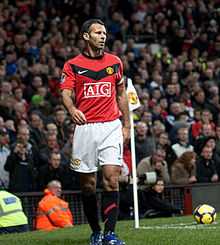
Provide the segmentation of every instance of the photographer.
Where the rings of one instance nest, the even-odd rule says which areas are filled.
[[[138,178],[142,178],[142,176],[149,172],[155,172],[162,177],[162,178],[166,184],[170,182],[170,176],[169,176],[167,164],[165,160],[166,154],[165,150],[162,148],[158,147],[154,152],[152,156],[147,157],[141,160],[137,167],[137,176]],[[141,188],[145,188],[146,186],[146,184],[140,184],[139,187]]]
[[[12,146],[11,152],[6,161],[5,166],[4,165],[5,170],[9,172],[9,190],[13,192],[22,192],[31,191],[35,190],[37,170],[36,171],[37,161],[37,157],[36,151],[32,145],[28,142],[30,134],[29,129],[25,126],[18,128],[17,139],[15,145]]]
[[[147,172],[138,178],[138,185],[139,187],[138,192],[139,214],[139,218],[168,217],[177,214],[183,214],[183,211],[177,207],[173,206],[172,204],[165,200],[164,195],[164,180],[158,175],[154,172]],[[126,189],[121,192],[120,199],[120,206],[119,219],[123,220],[124,219],[128,219],[133,218],[134,201],[133,196],[133,185],[128,185]]]
[[[138,193],[139,205],[139,213],[140,217],[144,218],[163,217],[167,217],[171,216],[175,214],[183,214],[182,210],[174,206],[170,203],[165,200],[163,196],[164,188],[164,182],[162,178],[158,177],[157,176],[156,182],[149,187],[145,189],[141,190],[140,189]]]

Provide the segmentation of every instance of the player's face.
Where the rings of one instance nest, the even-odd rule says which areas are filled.
[[[89,46],[93,49],[104,49],[106,40],[106,31],[105,26],[97,23],[93,24],[92,24],[89,31],[89,38],[88,42]]]

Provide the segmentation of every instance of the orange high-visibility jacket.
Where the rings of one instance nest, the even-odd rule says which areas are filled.
[[[65,227],[69,225],[73,225],[73,219],[68,203],[58,197],[54,195],[47,189],[44,191],[45,195],[41,200],[38,205],[36,220],[36,229],[39,230],[43,230],[48,231],[56,229]]]

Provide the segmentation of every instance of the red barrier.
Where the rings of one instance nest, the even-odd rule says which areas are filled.
[[[184,215],[191,215],[192,213],[192,191],[191,187],[185,187],[184,190]]]

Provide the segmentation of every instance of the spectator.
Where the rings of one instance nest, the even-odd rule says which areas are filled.
[[[189,131],[188,127],[180,127],[177,131],[177,143],[171,145],[171,149],[172,153],[170,153],[169,165],[173,165],[171,164],[178,158],[185,152],[189,151],[193,151],[193,147],[189,142]]]
[[[20,124],[18,123],[22,120],[27,120],[28,118],[28,117],[25,105],[21,102],[15,102],[15,104],[13,100],[12,99],[12,103],[14,103],[12,107],[13,109],[12,113],[13,119],[16,122],[14,123]]]
[[[60,151],[60,146],[57,139],[57,135],[52,133],[46,135],[46,145],[41,148],[39,152],[39,161],[41,166],[47,165],[47,164],[49,161],[49,157],[50,153],[55,151]],[[61,156],[61,162],[62,164],[65,163],[65,158],[62,154]]]
[[[8,188],[9,180],[9,175],[7,171],[5,171],[4,166],[6,162],[7,158],[10,153],[9,142],[9,137],[6,129],[2,128],[1,130],[0,128],[0,187],[7,188]]]
[[[36,75],[37,76],[34,76],[31,80],[31,81],[27,87],[25,87],[24,94],[24,98],[28,101],[26,102],[31,102],[32,96],[37,93],[37,88],[41,87],[43,84],[42,78],[41,77]]]
[[[211,123],[207,124],[203,124],[202,126],[202,130],[200,136],[200,138],[205,137],[214,136],[215,134],[214,128]]]
[[[5,101],[5,99],[6,99],[12,95],[12,87],[10,83],[5,81],[1,83],[1,87],[0,88],[1,88],[0,93],[0,104],[3,105],[4,105]]]
[[[55,109],[55,118],[54,123],[56,124],[58,132],[58,137],[61,142],[61,146],[63,146],[66,141],[68,137],[67,132],[68,134],[68,124],[66,112],[63,106],[57,106]]]
[[[167,164],[165,160],[166,154],[165,150],[161,148],[157,148],[151,156],[144,158],[141,160],[137,167],[137,175],[138,177],[142,177],[147,172],[157,172],[158,175],[161,176],[165,183],[169,183],[170,181],[170,176],[169,176]]]
[[[157,145],[166,150],[169,146],[170,144],[168,134],[166,132],[162,132],[157,139]]]
[[[8,192],[4,190],[0,190],[0,207],[1,211],[0,224],[0,234],[4,234],[25,232],[28,231],[28,221],[26,215],[24,214],[21,202],[19,198],[13,194]]]
[[[9,136],[9,140],[10,144],[14,143],[16,140],[16,131],[15,124],[13,120],[6,120],[4,124]]]
[[[39,230],[51,231],[59,228],[72,227],[73,227],[73,218],[71,212],[69,208],[69,204],[60,198],[62,190],[62,187],[60,182],[56,180],[53,180],[48,183],[47,187],[48,188],[44,190],[44,195],[45,195],[40,201],[38,205],[38,207],[36,219],[36,229]]]
[[[20,102],[23,103],[26,109],[27,110],[28,110],[28,106],[29,106],[25,99],[23,97],[23,91],[21,87],[15,87],[13,91],[15,100],[16,102]]]
[[[180,184],[182,185],[189,184],[197,182],[196,175],[196,164],[195,166],[196,159],[196,155],[195,153],[191,151],[186,151],[188,152],[184,152],[173,164],[171,168],[171,182],[174,184]]]
[[[218,176],[215,164],[212,157],[213,157],[213,149],[210,147],[205,146],[205,147],[202,148],[201,153],[196,162],[196,177],[199,183],[200,182],[206,182],[204,183],[211,182],[216,182],[219,180],[219,176]]]
[[[46,141],[46,137],[44,133],[44,124],[42,119],[38,112],[32,112],[30,116],[30,138],[34,144],[36,144],[40,149],[44,144],[45,146]]]
[[[139,163],[142,159],[151,155],[155,147],[155,144],[152,137],[148,136],[147,131],[148,133],[148,127],[145,122],[138,122],[136,126],[135,146],[136,147],[135,152],[136,150],[136,164],[140,164]]]
[[[49,116],[52,112],[52,104],[51,106],[52,97],[48,92],[48,88],[45,84],[45,86],[42,86],[38,87],[36,92],[32,97],[31,102],[31,106],[30,110],[39,110],[42,114],[42,115],[46,117]]]
[[[48,123],[46,126],[46,130],[47,132],[45,133],[49,134],[53,134],[57,136],[58,134],[58,132],[57,127],[55,123]]]
[[[56,135],[57,141],[58,141],[58,145],[62,147],[62,143],[63,143],[62,139],[59,138],[58,133],[58,129],[55,123],[51,122],[50,122],[46,124],[46,134],[49,135],[54,135],[52,134]],[[68,140],[67,141],[68,143]]]
[[[176,119],[172,127],[173,128],[168,129],[169,134],[169,138],[171,142],[171,144],[175,144],[179,140],[178,137],[178,132],[179,128],[183,128],[183,127],[185,128],[189,126],[189,117],[187,112],[185,111],[183,111],[179,113],[176,117]],[[189,138],[189,135],[188,136]]]
[[[209,109],[211,113],[213,121],[213,124],[216,124],[218,121],[219,117],[218,113],[220,109],[219,98],[219,93],[218,91],[216,92],[211,92],[211,95],[208,97],[210,97],[208,101],[208,106],[207,106]],[[214,85],[213,88],[215,88]],[[218,90],[218,87],[217,88]]]
[[[215,125],[212,121],[212,115],[208,109],[205,109],[201,111],[201,120],[199,120],[193,123],[192,126],[192,135],[194,139],[200,138],[199,137],[202,132],[202,125],[205,124],[211,124],[211,125],[214,130],[215,126]]]
[[[201,133],[197,139],[194,143],[194,147],[195,151],[197,154],[201,152],[201,147],[202,149],[205,140],[209,137],[214,137],[215,133],[214,129],[213,129],[211,124],[203,124],[201,129]]]
[[[156,120],[153,122],[152,129],[152,135],[153,135],[155,139],[157,139],[161,133],[166,132],[165,126],[160,120]]]
[[[39,168],[38,180],[37,182],[39,186],[37,189],[42,190],[44,186],[45,186],[51,181],[55,179],[60,181],[64,189],[76,189],[80,187],[77,183],[76,185],[76,179],[74,180],[74,176],[76,178],[76,173],[72,173],[67,167],[68,166],[61,165],[61,154],[57,151],[52,151],[49,155],[49,160],[47,164]]]
[[[198,91],[197,90],[195,94],[194,94],[192,102],[193,108],[203,110],[206,106],[207,103],[205,99],[205,93],[203,89],[201,87]],[[196,135],[195,136],[196,138]]]
[[[220,160],[219,162],[220,156],[220,127],[218,124],[216,127],[216,143],[215,152],[217,160],[216,165],[218,176],[220,176]]]
[[[4,166],[5,170],[9,172],[9,190],[13,192],[23,192],[32,191],[36,189],[36,180],[37,174],[38,160],[36,150],[28,141],[30,136],[29,129],[24,126],[18,128],[17,138],[16,142],[13,146]]]

